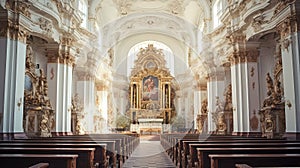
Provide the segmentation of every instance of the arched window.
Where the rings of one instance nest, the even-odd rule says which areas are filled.
[[[213,6],[213,28],[215,28],[221,25],[220,16],[221,18],[223,7],[222,0],[216,0]]]
[[[85,0],[79,0],[78,3],[78,9],[80,13],[81,17],[83,20],[81,24],[82,27],[87,28],[87,24],[88,12],[88,8],[87,1]]]
[[[172,76],[173,75],[174,77],[174,55],[170,48],[164,44],[156,41],[145,41],[140,43],[139,43],[132,47],[129,52],[128,54],[127,65],[127,75],[129,78],[131,71],[131,70],[134,66],[134,62],[137,58],[137,54],[140,50],[140,48],[144,48],[148,47],[148,44],[153,44],[154,47],[158,49],[162,49],[163,53],[164,53],[166,62],[166,66],[169,70]]]

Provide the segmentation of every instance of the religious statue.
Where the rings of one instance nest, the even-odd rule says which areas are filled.
[[[208,130],[206,130],[207,116],[207,107],[208,103],[206,98],[205,101],[204,99],[201,103],[201,110],[200,114],[198,114],[196,119],[197,121],[197,126],[199,133],[204,133]]]
[[[285,112],[284,101],[282,101],[282,96],[283,92],[281,89],[281,83],[278,78],[275,77],[275,85],[274,87],[273,80],[268,72],[266,76],[267,88],[267,96],[263,102],[263,105],[259,112],[260,116],[261,128],[263,138],[264,137],[270,138],[277,137],[281,138],[285,131]]]
[[[207,111],[208,102],[206,98],[205,101],[204,99],[201,103],[201,114],[207,114],[208,109]]]
[[[267,88],[267,96],[264,101],[263,103],[263,107],[267,107],[272,105],[274,103],[273,100],[274,90],[273,81],[269,73],[268,72],[266,76]]]
[[[54,115],[54,111],[51,105],[50,99],[48,96],[48,86],[46,77],[44,73],[43,69],[39,69],[39,75],[35,71],[35,63],[32,62],[33,52],[31,46],[27,45],[26,52],[26,69],[25,74],[27,82],[25,85],[30,85],[30,87],[25,88],[24,95],[24,130],[29,137],[33,136],[46,137],[51,137],[51,129],[53,124],[55,125]],[[53,121],[54,119],[54,123],[52,123]]]
[[[84,134],[84,129],[82,124],[81,121],[84,116],[82,111],[83,109],[83,107],[81,105],[79,95],[77,92],[73,97],[71,101],[71,106],[72,122],[72,130],[75,135],[80,135]]]
[[[226,89],[225,94],[224,92],[225,101],[225,105],[224,110],[227,111],[231,111],[233,110],[232,101],[232,89],[231,84],[229,84]]]

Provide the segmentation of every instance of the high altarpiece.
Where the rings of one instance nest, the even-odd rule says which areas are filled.
[[[170,120],[175,116],[175,111],[173,101],[175,93],[174,87],[175,83],[169,71],[166,67],[166,62],[164,54],[162,50],[156,49],[151,43],[145,48],[141,48],[137,55],[137,59],[134,61],[135,65],[131,72],[129,93],[130,97],[130,106],[129,113],[131,120],[131,131],[135,131],[139,133],[148,132],[152,133],[153,132],[161,133],[170,131]]]

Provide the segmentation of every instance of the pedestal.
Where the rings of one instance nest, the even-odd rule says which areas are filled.
[[[280,104],[272,106],[262,108],[260,111],[261,121],[260,119],[261,125],[262,137],[273,138],[282,138],[285,132],[285,113],[284,109],[285,109],[283,102],[282,104]]]

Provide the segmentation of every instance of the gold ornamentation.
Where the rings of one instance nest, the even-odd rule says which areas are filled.
[[[30,18],[31,15],[28,9],[29,9],[30,5],[28,2],[22,1],[11,1],[7,0],[6,3],[5,7],[7,8],[5,9],[10,9],[14,11],[16,13],[20,14],[20,13],[24,15],[25,16]]]
[[[77,92],[73,97],[71,103],[72,103],[71,106],[72,125],[72,130],[73,134],[77,135],[81,135],[85,134],[85,131],[82,122],[83,122],[82,120],[84,117],[83,109],[82,105],[80,101],[79,95]]]
[[[251,67],[250,74],[251,77],[253,77],[255,72],[255,68],[253,67]]]
[[[225,100],[224,109],[226,111],[231,111],[233,110],[232,99],[232,86],[233,85],[229,84],[226,89],[224,93]]]
[[[35,72],[34,64],[32,61],[32,51],[31,47],[27,44],[26,63],[26,70],[25,74],[28,79],[27,83],[31,88],[24,90],[24,124],[25,132],[30,136],[34,136],[47,137],[51,136],[51,131],[54,112],[51,105],[50,99],[48,96],[48,86],[46,76],[45,78],[43,69],[39,69],[39,76]]]
[[[251,119],[250,120],[250,126],[253,131],[257,130],[259,125],[259,120],[257,116],[256,117],[256,112],[254,109],[253,114],[253,115]]]
[[[280,80],[279,75],[275,76],[275,80],[274,83],[269,73],[268,72],[266,77],[267,85],[267,96],[263,102],[263,106],[259,112],[261,120],[260,119],[261,124],[262,136],[267,138],[282,137],[285,131],[285,110],[284,106],[285,103],[282,98],[283,94],[283,93]]]
[[[259,51],[257,50],[250,50],[246,51],[246,62],[257,62],[257,59],[259,55]]]
[[[107,85],[99,83],[97,83],[96,86],[97,91],[108,91],[109,87]]]
[[[173,87],[176,85],[173,81],[173,77],[171,75],[169,71],[166,67],[166,61],[163,54],[162,50],[154,48],[153,44],[149,44],[147,48],[141,48],[137,55],[137,60],[135,61],[135,65],[131,72],[129,92],[130,107],[129,108],[130,118],[134,116],[134,120],[141,118],[163,118],[165,123],[169,123],[174,116],[174,108],[173,100],[175,97],[175,92]],[[156,94],[161,95],[157,97],[151,97]],[[153,88],[153,84],[156,86]]]
[[[207,107],[208,103],[207,99],[206,99],[202,101],[201,104],[201,110],[200,114],[198,114],[196,119],[197,121],[197,127],[199,132],[202,133],[206,133],[207,131],[207,111],[208,113]]]
[[[286,106],[287,105],[290,110],[292,106],[292,104],[288,99],[286,102]]]

